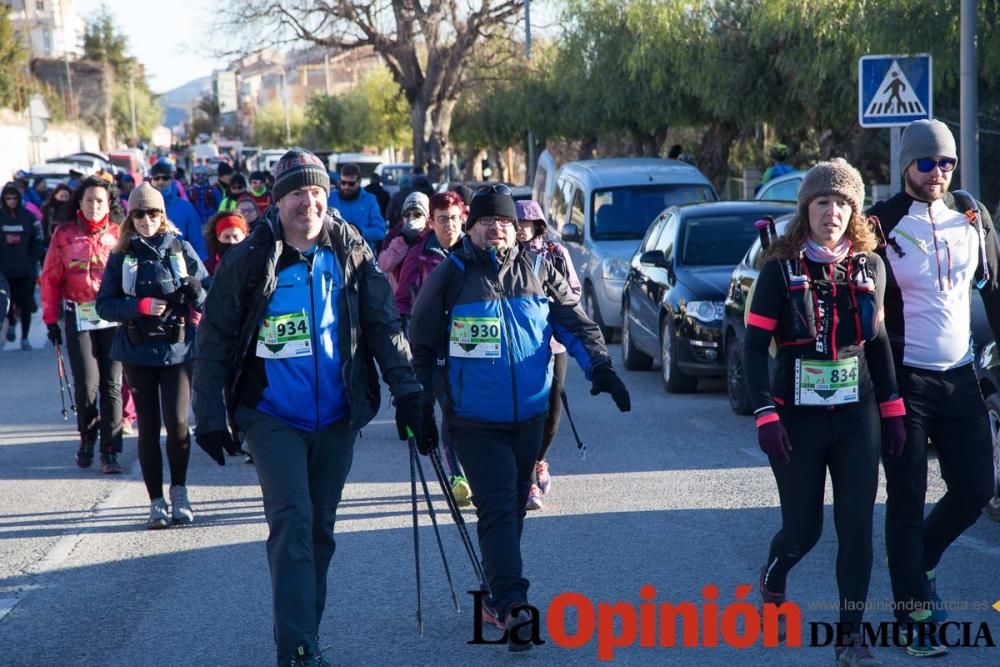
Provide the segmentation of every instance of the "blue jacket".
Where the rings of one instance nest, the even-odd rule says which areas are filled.
[[[171,184],[170,188],[162,193],[164,198],[167,217],[180,231],[183,239],[190,243],[202,261],[208,258],[208,253],[202,233],[202,223],[199,215],[192,204],[179,196],[175,185]]]
[[[352,200],[342,200],[337,189],[332,189],[328,199],[328,206],[337,210],[342,218],[357,227],[365,239],[370,244],[384,240],[386,233],[386,224],[381,214],[377,200],[371,193],[361,190],[356,198]]]
[[[210,217],[216,213],[223,198],[221,191],[216,187],[209,184],[201,185],[196,183],[190,186],[187,190],[189,201],[193,206],[201,219],[201,224],[204,225]]]
[[[113,251],[107,262],[96,301],[96,310],[102,319],[125,323],[116,329],[110,353],[111,358],[127,364],[143,366],[169,366],[188,362],[192,356],[196,330],[191,317],[191,309],[200,311],[207,295],[202,287],[196,299],[191,300],[176,291],[184,274],[200,281],[207,281],[207,272],[190,244],[167,232],[147,239],[134,235],[125,251]],[[138,309],[139,300],[147,297],[168,300],[167,312],[161,317],[142,315]],[[183,341],[174,342],[162,333],[178,326],[184,330]],[[139,335],[140,339],[130,338],[130,329],[132,336]],[[131,268],[126,268],[126,257]]]
[[[456,419],[494,424],[514,424],[546,414],[551,384],[550,339],[554,334],[580,365],[589,380],[592,367],[612,363],[597,326],[586,317],[567,282],[545,257],[513,247],[500,263],[496,255],[475,247],[467,236],[424,282],[413,307],[410,334],[417,376],[424,387],[429,387],[436,368],[444,364],[447,396],[445,407]],[[461,340],[464,332],[471,332],[473,337],[485,335],[487,342],[478,344],[472,339]],[[425,392],[424,401],[433,401]]]

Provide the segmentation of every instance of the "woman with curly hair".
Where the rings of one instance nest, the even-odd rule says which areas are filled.
[[[859,172],[841,159],[817,164],[807,173],[798,194],[798,212],[783,236],[773,243],[758,277],[749,309],[744,355],[746,376],[754,409],[759,446],[768,456],[780,497],[782,526],[772,539],[767,564],[760,570],[760,591],[764,604],[781,604],[786,598],[786,578],[790,570],[817,543],[822,531],[825,479],[829,469],[834,493],[834,518],[839,544],[836,569],[843,634],[838,633],[836,656],[838,665],[878,664],[863,641],[861,626],[872,566],[872,520],[878,477],[879,447],[884,448],[888,459],[900,455],[905,442],[903,402],[899,396],[887,333],[883,322],[884,264],[874,252],[877,239],[862,212],[864,186]],[[773,378],[768,376],[768,350],[773,338],[778,347]]]

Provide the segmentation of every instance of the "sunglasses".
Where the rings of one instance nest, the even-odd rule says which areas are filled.
[[[158,218],[162,215],[162,211],[158,209],[135,209],[130,212],[131,216],[137,219],[142,218],[148,217],[154,219]]]
[[[506,184],[500,183],[481,186],[475,191],[474,196],[477,196],[491,194],[497,194],[509,196],[512,196],[512,190]]]
[[[942,172],[947,173],[953,171],[957,165],[957,160],[952,158],[945,158],[938,160],[931,158],[921,158],[916,160],[916,165],[919,172],[924,173],[932,172],[937,166]]]
[[[340,182],[341,185],[345,187],[353,187],[357,185],[358,185],[358,181],[354,180],[349,181],[347,180],[343,180],[343,178]]]
[[[153,175],[150,180],[153,181],[168,181],[172,180],[172,176],[162,175]]]

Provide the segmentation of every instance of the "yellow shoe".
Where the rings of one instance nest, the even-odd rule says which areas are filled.
[[[458,507],[471,507],[473,504],[471,500],[472,494],[471,488],[466,478],[460,475],[456,475],[452,477],[452,491]]]

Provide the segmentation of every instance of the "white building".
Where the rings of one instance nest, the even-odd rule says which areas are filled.
[[[85,24],[75,11],[74,0],[0,0],[10,8],[10,17],[15,34],[19,35],[30,58],[44,57],[61,58],[67,55],[73,59],[83,55],[82,43],[85,30]]]

